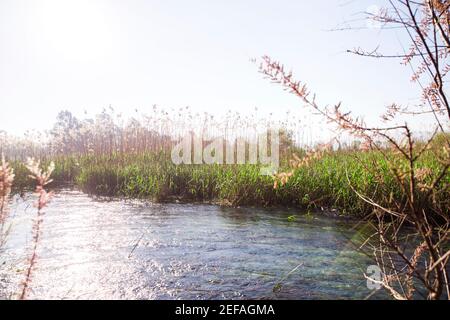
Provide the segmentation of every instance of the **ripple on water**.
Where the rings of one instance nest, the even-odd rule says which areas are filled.
[[[38,260],[33,277],[30,298],[65,299],[260,299],[265,298],[290,299],[363,298],[369,294],[362,273],[370,263],[361,255],[352,250],[347,239],[352,235],[351,226],[334,219],[322,217],[306,218],[296,211],[246,208],[222,208],[214,205],[190,204],[154,204],[149,202],[117,200],[107,201],[95,199],[76,191],[65,190],[58,192],[45,213],[42,238],[38,248]],[[6,247],[0,258],[0,296],[6,297],[18,291],[31,239],[31,223],[34,213],[32,196],[28,195],[23,199],[15,198],[11,209],[13,228]],[[294,214],[297,218],[290,222],[287,218]]]

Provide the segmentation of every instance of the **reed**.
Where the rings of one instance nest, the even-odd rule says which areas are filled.
[[[37,210],[37,214],[33,224],[33,236],[32,249],[25,275],[25,278],[23,282],[22,290],[19,297],[20,300],[26,300],[30,287],[33,270],[37,261],[37,251],[41,236],[41,232],[43,220],[43,210],[49,202],[53,194],[52,192],[47,192],[45,189],[48,184],[52,182],[50,177],[54,169],[54,164],[52,161],[45,172],[40,167],[40,161],[36,161],[33,157],[27,160],[26,166],[30,173],[29,177],[36,181],[36,187],[35,192],[38,197],[36,204]]]
[[[363,217],[374,209],[355,193],[352,188],[370,196],[388,207],[404,201],[401,189],[385,157],[377,151],[363,151],[353,148],[330,150],[318,157],[311,157],[301,165],[285,162],[279,172],[288,171],[292,173],[288,180],[274,188],[274,181],[280,181],[278,176],[273,177],[260,174],[261,165],[174,165],[169,154],[162,152],[157,153],[149,152],[138,154],[117,154],[100,156],[90,155],[59,157],[55,160],[52,187],[61,187],[71,182],[87,193],[103,196],[117,196],[148,199],[155,201],[170,201],[174,200],[212,202],[228,205],[281,206],[288,206],[309,209],[327,209],[346,215]],[[423,171],[423,184],[433,181],[438,171],[439,163],[431,149],[416,165],[417,169]],[[449,189],[443,184],[432,199],[423,199],[425,205],[435,209],[448,212],[450,195]],[[388,156],[400,166],[407,164],[393,152]],[[296,150],[303,160],[308,156],[306,151]],[[435,144],[434,149],[439,150],[439,146]],[[25,179],[19,175],[18,180]],[[447,173],[447,182],[450,178]]]
[[[138,114],[127,121],[112,109],[104,111],[92,119],[78,119],[66,111],[60,113],[48,139],[36,146],[32,139],[25,145],[18,144],[15,149],[10,145],[3,144],[2,150],[7,150],[16,174],[15,183],[16,190],[23,190],[31,187],[27,168],[21,160],[22,152],[37,152],[46,167],[54,160],[52,187],[62,187],[68,184],[75,185],[84,191],[94,195],[143,198],[158,201],[205,201],[231,205],[280,206],[293,206],[303,208],[333,209],[341,214],[364,216],[374,209],[351,189],[355,189],[388,207],[405,204],[400,185],[389,165],[394,162],[400,166],[406,164],[404,160],[386,146],[379,150],[368,148],[358,139],[351,141],[342,139],[322,144],[313,145],[308,141],[307,126],[302,126],[298,117],[287,115],[285,121],[268,118],[263,120],[230,112],[220,119],[206,113],[197,115],[188,108],[167,111],[154,106],[151,115]],[[280,139],[280,169],[273,177],[260,174],[261,164],[229,165],[174,165],[170,157],[172,148],[185,135],[193,132],[201,137],[202,147],[218,137],[225,140],[241,137],[251,140],[255,133],[269,127],[278,128]],[[430,183],[437,173],[439,166],[435,155],[441,152],[448,138],[437,136],[416,164],[417,170],[423,173],[423,184]],[[425,200],[425,205],[448,212],[449,189],[442,184],[435,197]],[[418,140],[415,147],[420,150],[426,142],[424,138],[422,143]]]
[[[221,138],[228,140],[239,137],[248,141],[254,139],[258,133],[262,133],[269,128],[280,130],[282,138],[281,153],[291,153],[290,148],[294,146],[305,146],[311,144],[311,123],[303,118],[301,114],[293,114],[288,112],[284,115],[261,115],[256,108],[251,115],[245,115],[229,111],[222,117],[218,117],[211,114],[194,112],[190,108],[166,109],[154,106],[149,114],[136,112],[132,117],[126,118],[112,108],[105,109],[100,113],[91,118],[79,119],[67,111],[60,112],[57,117],[53,129],[45,133],[33,132],[28,132],[24,137],[20,138],[0,133],[0,152],[4,152],[10,161],[25,161],[30,155],[42,160],[77,155],[102,157],[106,155],[123,154],[133,154],[169,152],[175,144],[188,134],[194,134],[201,137],[203,145],[214,139]]]
[[[6,240],[7,235],[9,231],[9,227],[6,226],[6,221],[9,213],[8,208],[8,204],[9,198],[15,175],[14,174],[14,170],[9,163],[5,161],[5,157],[2,155],[0,170],[0,249],[2,248]]]

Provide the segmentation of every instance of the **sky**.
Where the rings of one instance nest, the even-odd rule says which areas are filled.
[[[387,53],[399,53],[409,42],[399,31],[381,29],[364,21],[364,13],[386,5],[384,0],[333,0],[321,1],[299,0],[193,0],[187,1],[163,0],[0,0],[0,130],[19,135],[29,129],[45,130],[51,128],[59,110],[69,110],[77,116],[94,115],[110,105],[118,112],[131,115],[136,108],[143,113],[150,112],[153,105],[175,108],[189,106],[194,109],[218,114],[228,109],[252,113],[255,107],[262,112],[284,113],[288,110],[303,110],[300,101],[263,77],[251,59],[258,59],[263,55],[269,55],[292,69],[297,79],[306,82],[322,104],[334,104],[341,101],[344,107],[369,120],[374,119],[391,103],[409,104],[417,101],[418,90],[410,81],[410,71],[396,60],[383,61],[358,57],[345,51],[357,47],[373,49],[379,45],[381,50]],[[347,23],[366,28],[352,31],[329,31]]]

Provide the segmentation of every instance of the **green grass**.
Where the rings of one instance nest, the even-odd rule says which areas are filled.
[[[260,175],[260,167],[256,165],[175,165],[170,161],[170,157],[164,153],[130,154],[118,154],[110,156],[97,156],[63,157],[55,159],[56,168],[53,175],[54,181],[51,187],[58,187],[72,182],[87,193],[105,196],[119,196],[148,199],[155,201],[170,201],[176,199],[193,202],[198,201],[215,202],[232,205],[277,206],[293,206],[308,209],[323,207],[337,209],[342,214],[362,216],[370,212],[373,208],[361,199],[352,189],[350,185],[359,192],[390,208],[394,200],[404,201],[401,189],[385,159],[377,152],[342,151],[335,152],[315,161],[308,166],[296,170],[293,176],[285,186],[273,189],[273,179],[269,176]],[[423,199],[425,206],[438,207],[447,212],[450,207],[450,193],[448,187],[450,176],[449,173],[434,194],[433,199]],[[429,183],[438,172],[439,164],[431,153],[424,156],[417,166],[431,168],[433,173],[426,179]],[[22,188],[30,185],[25,168],[19,163],[14,163],[16,175],[16,187]],[[396,166],[401,168],[402,160],[395,160]]]

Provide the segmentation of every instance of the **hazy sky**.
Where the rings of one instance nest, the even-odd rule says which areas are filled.
[[[60,109],[68,109],[80,117],[86,111],[91,115],[110,105],[118,111],[131,114],[136,107],[143,112],[150,111],[153,104],[170,107],[190,106],[195,109],[213,111],[229,109],[251,112],[256,105],[262,111],[282,112],[300,108],[301,103],[277,86],[264,79],[250,60],[267,54],[281,61],[293,69],[298,79],[306,81],[324,103],[340,102],[369,119],[382,112],[384,107],[392,102],[413,103],[418,91],[409,80],[409,70],[394,60],[384,62],[357,57],[346,53],[346,49],[362,46],[371,50],[380,44],[380,48],[388,53],[401,52],[401,44],[409,45],[398,31],[382,31],[376,27],[365,30],[332,32],[327,30],[354,19],[354,25],[365,26],[363,11],[384,5],[385,1],[363,0],[329,0],[325,1],[293,0],[193,0],[187,1],[157,0],[0,0],[0,129],[17,134],[32,128],[49,129]]]

